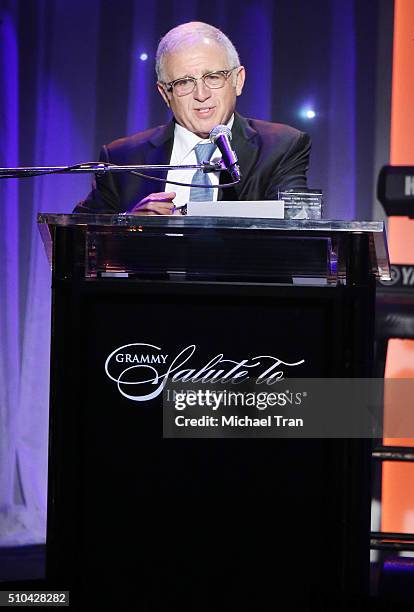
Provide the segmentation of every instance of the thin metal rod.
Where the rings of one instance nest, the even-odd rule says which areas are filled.
[[[414,543],[408,543],[386,542],[379,542],[371,539],[370,546],[370,550],[387,550],[410,551],[414,551]]]
[[[370,535],[371,538],[377,540],[390,540],[411,541],[414,543],[414,534],[410,533],[388,532],[371,532]]]
[[[414,550],[414,534],[409,533],[387,532],[370,532],[370,548],[378,550],[405,550],[409,551]]]
[[[414,447],[394,446],[396,447],[388,446],[382,446],[375,448],[372,452],[372,458],[383,461],[387,460],[392,461],[414,462]]]
[[[166,164],[160,165],[117,165],[98,162],[94,162],[69,166],[44,166],[26,167],[0,168],[0,177],[14,175],[17,177],[28,174],[69,173],[114,173],[149,170],[162,172],[172,170],[202,170],[205,172],[216,172],[224,169],[220,161],[215,163],[204,162],[200,164],[188,165],[170,165]]]

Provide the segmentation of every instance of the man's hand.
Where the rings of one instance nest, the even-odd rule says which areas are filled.
[[[153,193],[143,199],[132,208],[127,214],[142,215],[170,215],[176,213],[174,204],[172,200],[176,197],[176,192],[159,192],[157,193]]]

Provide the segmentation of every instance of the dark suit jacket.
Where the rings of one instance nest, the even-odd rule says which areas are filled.
[[[306,187],[306,174],[309,162],[310,140],[308,135],[286,125],[245,118],[236,113],[232,131],[232,145],[239,159],[242,178],[239,184],[231,188],[219,190],[218,200],[268,200],[277,199],[278,189],[302,188]],[[92,190],[86,199],[76,206],[75,212],[106,213],[116,213],[129,210],[139,201],[151,193],[164,190],[164,183],[159,183],[130,174],[108,174],[95,177]],[[121,165],[168,164],[171,156],[174,136],[174,120],[167,124],[117,140],[102,148],[100,161]],[[220,183],[231,182],[229,174],[222,171],[220,178]],[[166,173],[156,175],[166,178]]]

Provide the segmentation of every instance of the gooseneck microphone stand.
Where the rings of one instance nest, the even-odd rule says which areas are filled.
[[[0,168],[0,178],[19,178],[27,176],[39,176],[47,174],[80,173],[92,173],[105,174],[111,172],[119,173],[124,172],[147,171],[147,170],[158,171],[192,169],[196,170],[200,169],[206,172],[215,172],[223,169],[221,162],[214,163],[206,162],[195,165],[184,165],[180,166],[170,165],[118,165],[102,162],[89,162],[70,166],[42,166],[28,167]]]
[[[87,173],[93,173],[99,176],[109,173],[129,173],[165,183],[187,186],[193,185],[180,182],[176,182],[147,174],[148,171],[159,172],[163,172],[173,170],[201,170],[205,173],[212,172],[220,172],[227,169],[224,164],[223,159],[216,162],[203,162],[199,164],[189,165],[119,165],[103,162],[91,162],[78,164],[70,166],[42,166],[26,167],[0,168],[0,179],[9,178],[24,178],[56,174]],[[203,188],[226,188],[237,184],[239,180],[227,183],[220,185],[204,185]]]

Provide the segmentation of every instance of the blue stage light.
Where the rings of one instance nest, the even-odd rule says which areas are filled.
[[[146,61],[148,58],[148,54],[144,52],[140,54],[139,59],[142,61]]]
[[[311,108],[307,107],[302,109],[299,114],[303,119],[307,119],[310,120],[315,118],[316,116],[316,112]]]

